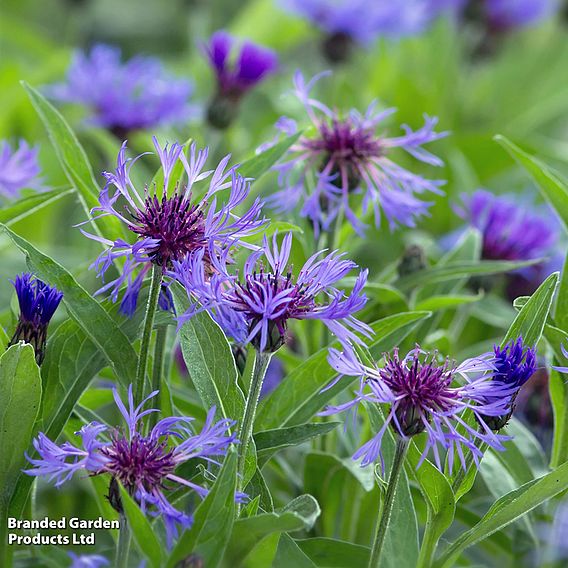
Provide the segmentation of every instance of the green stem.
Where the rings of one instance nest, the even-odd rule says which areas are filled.
[[[131,537],[131,532],[125,514],[120,514],[120,527],[115,559],[115,568],[127,568]]]
[[[416,568],[429,568],[432,566],[433,560],[439,540],[435,530],[433,530],[434,526],[429,511],[422,542]]]
[[[143,399],[149,350],[155,314],[158,302],[162,279],[162,268],[156,265],[152,265],[152,271],[150,291],[147,304],[142,338],[140,348],[136,377],[136,383],[134,387],[134,398],[135,404],[140,404]]]
[[[379,566],[381,555],[390,520],[399,478],[403,467],[404,461],[409,445],[409,440],[401,437],[397,437],[396,448],[391,470],[382,508],[380,519],[378,521],[369,563],[369,568],[378,568]]]
[[[165,348],[167,338],[168,330],[167,326],[161,324],[157,329],[155,342],[152,375],[152,391],[158,391],[158,393],[152,400],[152,408],[156,409],[159,411],[161,410],[161,384],[163,375]],[[152,429],[155,425],[159,416],[159,412],[154,412],[149,415],[148,418],[149,429]]]
[[[459,492],[471,469],[474,463],[473,455],[474,454],[470,451],[466,453],[465,460],[466,468],[460,467],[455,477],[452,482],[452,489],[456,497],[456,501],[462,496]],[[480,443],[479,450],[484,454],[488,446],[484,443]]]
[[[237,470],[237,490],[241,492],[244,488],[244,479],[247,451],[252,435],[257,406],[265,375],[269,364],[273,354],[270,352],[261,352],[257,350],[255,353],[255,358],[250,387],[248,393],[245,405],[243,417],[238,437],[240,442],[238,463]]]

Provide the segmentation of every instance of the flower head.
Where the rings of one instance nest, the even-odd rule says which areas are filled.
[[[233,119],[236,113],[238,104],[243,95],[268,76],[276,71],[278,64],[277,54],[273,51],[250,42],[245,42],[237,48],[235,39],[229,34],[223,31],[218,31],[212,35],[208,44],[204,46],[204,51],[215,73],[217,81],[217,92],[208,109],[208,118],[212,125],[221,128],[227,127]],[[235,50],[239,52],[234,55]]]
[[[464,450],[470,450],[477,464],[482,455],[475,442],[484,442],[498,450],[503,449],[502,442],[507,438],[494,433],[483,421],[483,416],[497,416],[507,411],[513,387],[492,378],[493,367],[489,358],[485,357],[470,359],[457,366],[448,359],[440,362],[436,354],[425,353],[418,345],[404,357],[400,357],[398,349],[386,355],[384,367],[363,365],[351,349],[343,352],[331,349],[329,362],[339,374],[361,377],[360,387],[354,399],[342,405],[328,408],[321,414],[333,414],[355,407],[362,401],[391,404],[383,428],[356,452],[354,459],[362,458],[362,467],[374,462],[381,457],[381,442],[386,429],[390,426],[398,436],[405,438],[425,432],[426,442],[421,461],[432,451],[436,463],[441,469],[442,461],[440,450],[447,452],[448,464],[452,468],[456,454],[462,466],[466,467]],[[464,410],[471,410],[478,419],[481,428],[473,427],[463,416]],[[454,384],[461,377],[463,384]]]
[[[284,344],[289,320],[320,319],[343,343],[360,342],[357,333],[370,335],[370,328],[355,318],[354,314],[364,306],[366,299],[363,291],[368,271],[361,271],[352,291],[348,296],[333,285],[357,267],[354,263],[345,259],[336,251],[323,256],[324,251],[315,254],[308,259],[295,278],[288,265],[293,236],[289,233],[284,238],[279,248],[276,233],[271,246],[265,236],[263,249],[251,254],[239,276],[231,276],[220,268],[210,279],[205,280],[200,258],[187,257],[184,261],[175,263],[170,275],[181,283],[191,297],[199,302],[203,308],[195,305],[177,319],[181,324],[201,309],[207,309],[230,337],[238,343],[251,343],[261,351],[275,351]],[[265,267],[261,261],[262,256],[269,265]]]
[[[520,204],[518,198],[511,196],[497,196],[485,190],[480,189],[469,195],[462,196],[463,206],[456,208],[456,212],[472,226],[482,233],[482,259],[489,260],[523,261],[534,260],[554,254],[554,248],[559,236],[558,224],[552,213],[547,210],[537,210],[528,203]],[[530,294],[536,289],[553,266],[542,263],[521,270],[509,276],[508,285],[512,296],[516,297],[524,292]]]
[[[20,310],[17,327],[9,345],[13,345],[21,341],[31,344],[34,348],[36,361],[39,366],[45,357],[45,349],[47,338],[47,330],[49,323],[63,298],[63,294],[53,287],[36,278],[31,273],[24,273],[17,276],[12,283],[15,288]]]
[[[363,116],[354,109],[344,117],[309,95],[320,74],[306,84],[301,72],[295,74],[295,94],[303,104],[307,114],[315,128],[315,135],[302,135],[289,151],[289,160],[276,167],[280,173],[279,179],[282,190],[272,196],[271,202],[277,211],[288,212],[299,206],[301,215],[311,220],[315,231],[327,230],[341,211],[358,232],[362,233],[365,226],[351,206],[353,194],[362,194],[363,213],[372,209],[376,225],[380,225],[381,209],[392,228],[398,225],[415,226],[416,219],[426,214],[430,205],[417,197],[424,192],[440,193],[441,181],[428,180],[396,164],[389,155],[393,148],[400,148],[421,162],[435,166],[442,166],[441,160],[423,148],[425,144],[437,140],[447,134],[434,132],[438,119],[426,117],[424,126],[415,132],[403,124],[404,134],[395,138],[376,134],[377,127],[396,109],[377,111],[373,102]],[[283,117],[276,126],[288,135],[297,131],[296,122]],[[307,182],[313,175],[315,179],[313,185]]]
[[[516,399],[520,389],[533,375],[537,369],[536,351],[533,347],[525,346],[521,337],[509,342],[503,347],[495,344],[492,359],[493,369],[493,379],[496,383],[510,386],[511,392],[507,401],[507,412],[497,415],[482,417],[484,421],[492,430],[497,431],[506,425],[513,413]],[[503,395],[490,393],[483,398],[485,403],[490,404],[497,401]]]
[[[7,198],[17,198],[23,189],[34,189],[37,191],[41,191],[45,189],[39,176],[41,171],[37,156],[38,152],[38,147],[30,148],[24,140],[19,141],[17,149],[12,147],[7,140],[0,141],[0,195]]]
[[[169,417],[161,419],[145,436],[142,418],[158,410],[150,409],[142,410],[146,402],[156,395],[157,391],[150,394],[139,406],[135,407],[131,386],[128,393],[128,409],[123,403],[116,390],[112,390],[115,402],[127,425],[127,433],[117,429],[109,432],[108,426],[95,422],[89,423],[75,434],[81,438],[82,443],[79,447],[67,442],[59,446],[41,433],[32,443],[39,457],[26,457],[34,467],[24,471],[29,475],[47,477],[59,487],[76,473],[83,471],[91,475],[110,474],[114,480],[120,481],[124,487],[138,502],[143,510],[153,516],[161,516],[165,524],[169,546],[178,534],[178,529],[184,530],[191,526],[193,520],[190,515],[175,508],[166,498],[166,483],[171,482],[182,485],[196,492],[202,498],[208,494],[207,489],[175,474],[180,465],[194,458],[200,458],[216,464],[213,458],[225,454],[230,444],[235,442],[235,435],[228,432],[235,422],[226,419],[214,422],[215,408],[210,410],[202,430],[195,434],[191,426],[192,417]]]
[[[552,14],[557,8],[558,4],[557,0],[485,0],[481,2],[474,0],[454,0],[446,3],[465,18],[481,22],[492,33],[507,31],[514,28],[536,24]]]
[[[234,168],[226,169],[230,156],[226,156],[214,171],[203,171],[208,153],[207,149],[197,151],[195,145],[191,145],[189,162],[185,155],[183,146],[176,143],[162,147],[152,138],[161,163],[163,182],[159,188],[145,188],[142,196],[130,179],[130,171],[139,156],[133,160],[126,157],[126,142],[121,146],[115,172],[103,172],[107,182],[99,197],[100,205],[92,210],[102,216],[111,215],[122,221],[136,239],[133,243],[120,239],[114,241],[83,231],[85,235],[108,246],[92,265],[101,278],[116,259],[124,258],[123,270],[119,277],[103,286],[98,293],[111,290],[113,302],[117,300],[121,287],[126,284],[126,291],[121,304],[121,311],[129,315],[134,312],[143,280],[153,263],[165,271],[172,267],[174,261],[181,261],[186,255],[199,251],[205,251],[201,259],[209,273],[215,256],[226,255],[243,238],[262,228],[261,204],[258,198],[243,216],[239,217],[233,212],[248,196],[250,182],[237,174]],[[173,169],[178,162],[182,164],[188,183],[182,188],[177,186],[172,193],[168,189]],[[192,201],[193,185],[208,178],[210,183],[202,199]],[[224,204],[218,204],[219,192],[229,188],[229,194]]]
[[[88,106],[92,114],[92,122],[113,131],[120,139],[133,130],[151,128],[188,119],[192,113],[192,108],[188,102],[193,90],[191,83],[186,80],[177,79],[166,72],[159,60],[151,57],[138,56],[122,63],[120,49],[105,45],[97,45],[91,49],[90,53],[76,52],[67,73],[67,79],[65,83],[52,86],[49,94],[60,101],[78,103]]]

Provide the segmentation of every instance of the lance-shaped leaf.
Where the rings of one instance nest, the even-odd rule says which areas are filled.
[[[38,193],[28,196],[11,203],[5,207],[0,208],[0,223],[11,225],[35,213],[45,207],[58,201],[64,197],[73,193],[75,189],[67,188],[62,189],[55,189],[50,191]]]

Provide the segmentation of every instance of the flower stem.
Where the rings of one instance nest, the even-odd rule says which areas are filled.
[[[151,285],[147,304],[142,338],[140,348],[136,377],[136,383],[134,389],[134,400],[136,404],[140,403],[144,396],[144,390],[149,349],[155,314],[158,302],[162,279],[162,268],[154,264],[152,268]]]
[[[131,537],[131,532],[125,514],[120,514],[120,527],[115,559],[115,568],[127,568],[128,564],[128,560]]]
[[[433,529],[434,525],[429,512],[429,517],[426,524],[418,559],[417,564],[417,568],[430,568],[432,565],[434,556],[439,540],[438,536]]]
[[[245,405],[243,417],[238,437],[240,442],[237,472],[237,491],[242,491],[244,488],[244,476],[246,461],[247,451],[252,435],[257,406],[265,375],[269,364],[273,354],[270,352],[261,352],[257,350],[255,353],[255,359],[250,386]]]
[[[164,367],[165,344],[167,339],[168,329],[164,324],[157,327],[155,342],[152,375],[152,391],[158,391],[152,402],[153,409],[161,410],[161,400],[162,392],[161,385]],[[148,417],[149,430],[151,430],[156,423],[160,412],[153,412]]]
[[[399,478],[403,467],[404,461],[409,445],[409,440],[401,437],[397,437],[396,448],[388,483],[385,495],[380,518],[378,521],[369,563],[369,568],[379,568],[381,554],[389,524],[393,505]]]

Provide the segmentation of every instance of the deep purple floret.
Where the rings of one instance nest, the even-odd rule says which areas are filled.
[[[278,59],[276,53],[268,49],[248,41],[237,47],[235,38],[224,31],[217,31],[212,35],[208,44],[204,46],[204,50],[216,74],[217,79],[218,93],[223,96],[232,99],[238,99],[245,93],[261,81],[268,75],[276,71],[278,64]]]
[[[124,142],[118,155],[116,171],[103,173],[107,182],[99,197],[100,205],[91,211],[101,216],[112,215],[122,222],[137,239],[132,243],[122,239],[114,241],[83,231],[85,235],[108,246],[92,265],[102,279],[117,258],[125,259],[122,271],[118,278],[105,284],[97,293],[109,291],[114,302],[118,299],[119,292],[125,284],[126,290],[121,303],[121,311],[129,316],[134,313],[139,293],[144,279],[153,264],[159,266],[164,273],[188,254],[203,251],[202,261],[206,273],[210,275],[215,256],[226,256],[236,245],[251,246],[238,240],[257,232],[263,225],[265,220],[261,216],[261,203],[258,198],[241,217],[233,212],[249,195],[250,181],[238,175],[233,167],[226,171],[230,156],[224,157],[214,171],[203,171],[208,154],[207,149],[197,151],[195,144],[191,145],[189,161],[182,145],[175,143],[161,147],[154,136],[153,142],[161,162],[163,181],[159,187],[144,188],[142,197],[130,178],[130,170],[140,156],[132,160],[126,157],[126,142]],[[169,187],[173,169],[179,162],[182,166],[186,180],[185,186]],[[209,182],[200,199],[192,200],[194,185],[208,178]],[[226,202],[219,203],[220,191],[229,189]],[[168,304],[167,298],[162,295],[162,306]]]
[[[2,140],[0,143],[0,196],[12,199],[17,198],[22,190],[27,189],[33,189],[37,191],[41,191],[45,190],[42,180],[40,176],[41,170],[38,159],[38,146],[31,148],[24,140],[20,140],[17,147],[12,147],[8,141]]]
[[[417,346],[402,359],[397,349],[386,355],[383,367],[363,365],[352,350],[339,351],[331,349],[329,362],[339,374],[336,383],[343,375],[360,377],[361,382],[355,398],[347,403],[326,409],[322,414],[329,415],[356,407],[363,401],[390,406],[384,425],[378,433],[355,453],[354,459],[362,459],[362,467],[370,464],[381,458],[381,444],[386,429],[390,426],[398,436],[405,438],[424,433],[426,440],[420,463],[432,452],[438,468],[443,468],[443,456],[440,451],[447,452],[448,464],[451,470],[456,456],[465,470],[466,464],[464,451],[469,450],[477,464],[484,453],[478,449],[478,442],[483,442],[497,450],[503,450],[502,442],[508,438],[493,432],[484,422],[482,416],[498,416],[507,410],[513,388],[492,378],[493,365],[490,357],[472,358],[457,366],[448,359],[440,362],[436,353],[428,354]],[[480,429],[471,425],[463,418],[463,411],[470,409],[479,420]],[[456,384],[460,378],[465,380],[465,384]]]
[[[324,251],[318,252],[308,259],[296,277],[288,267],[293,235],[288,232],[279,248],[276,233],[271,246],[265,236],[262,249],[250,255],[241,274],[237,276],[230,276],[220,266],[209,280],[205,279],[200,257],[190,256],[180,263],[174,263],[174,269],[170,275],[184,286],[189,296],[200,303],[200,307],[195,304],[184,314],[178,317],[180,325],[201,309],[206,309],[232,339],[240,344],[252,343],[254,347],[262,351],[276,351],[285,341],[288,323],[292,319],[320,319],[342,343],[360,342],[357,332],[369,337],[371,329],[353,316],[365,305],[366,299],[363,291],[368,271],[361,271],[350,295],[333,286],[358,266],[336,251],[323,256]],[[261,261],[262,256],[269,265],[265,267]]]
[[[310,91],[323,74],[317,75],[306,84],[301,73],[295,75],[295,94],[302,103],[309,118],[315,128],[315,134],[302,135],[288,152],[289,160],[277,166],[281,189],[271,197],[270,202],[276,211],[288,213],[299,207],[301,215],[311,220],[315,232],[327,231],[340,214],[344,214],[356,231],[363,233],[366,225],[360,218],[359,212],[352,209],[355,194],[362,194],[362,210],[364,215],[372,209],[376,226],[380,226],[381,210],[392,228],[398,225],[415,226],[416,220],[426,214],[431,204],[417,197],[426,192],[441,193],[440,188],[444,182],[428,180],[398,165],[391,157],[392,148],[400,148],[421,162],[434,166],[442,166],[444,162],[423,148],[425,144],[440,139],[448,134],[434,132],[438,119],[425,117],[425,125],[415,132],[403,124],[404,134],[395,138],[375,133],[378,127],[395,109],[376,111],[376,103],[371,104],[363,115],[352,109],[345,117],[310,96]],[[283,116],[277,124],[277,128],[289,136],[297,131],[296,122]],[[315,175],[315,182],[310,181]]]
[[[482,233],[482,259],[516,261],[534,260],[554,255],[554,249],[559,237],[559,226],[552,212],[546,209],[538,208],[527,202],[519,202],[518,197],[508,196],[497,196],[486,190],[480,189],[471,194],[462,196],[463,206],[456,208],[456,212],[472,226]],[[519,295],[532,293],[549,273],[553,271],[555,265],[542,263],[529,267],[510,275],[508,284],[514,297]]]
[[[34,468],[25,471],[28,475],[48,477],[58,487],[70,479],[75,473],[83,471],[91,475],[110,474],[114,480],[119,481],[139,503],[143,511],[152,516],[159,516],[164,520],[169,547],[178,534],[192,525],[192,516],[175,508],[166,497],[170,482],[182,485],[196,492],[203,499],[208,493],[207,489],[176,474],[176,469],[182,464],[194,458],[200,458],[208,462],[217,463],[214,458],[225,454],[231,444],[235,442],[235,435],[229,432],[235,423],[226,419],[215,422],[215,407],[209,411],[202,430],[196,434],[190,425],[194,418],[176,416],[164,418],[157,423],[148,434],[144,434],[143,417],[158,410],[152,409],[142,410],[146,402],[155,396],[158,391],[153,392],[139,405],[135,408],[131,386],[128,393],[128,408],[124,405],[117,392],[113,389],[114,399],[127,425],[127,433],[117,429],[108,432],[108,426],[95,422],[87,424],[76,434],[82,438],[82,448],[67,442],[59,446],[42,433],[32,442],[39,458],[26,456]]]
[[[11,281],[15,288],[20,310],[17,327],[9,345],[13,345],[21,341],[31,344],[34,348],[36,361],[39,366],[45,357],[45,349],[47,338],[47,328],[64,295],[53,287],[36,278],[31,273],[23,273]]]
[[[506,385],[511,388],[511,393],[508,399],[508,406],[507,411],[498,416],[490,416],[484,417],[484,421],[492,430],[497,431],[504,427],[512,416],[515,406],[515,401],[521,388],[533,375],[537,369],[536,350],[532,347],[524,345],[523,339],[520,337],[509,342],[503,347],[495,344],[492,361],[494,367],[493,374],[493,379],[496,383]],[[486,395],[483,400],[489,404],[496,401],[502,395]]]
[[[69,568],[100,568],[104,566],[109,566],[110,562],[104,557],[100,555],[81,555],[79,556],[72,552],[68,552],[68,554],[71,559],[72,563]]]
[[[97,45],[88,53],[76,52],[67,73],[67,78],[65,83],[52,86],[48,93],[54,98],[62,101],[83,104],[89,108],[92,122],[113,131],[119,138],[124,138],[128,132],[139,129],[154,128],[161,125],[187,121],[194,111],[189,101],[193,88],[189,81],[176,78],[167,72],[157,58],[138,56],[125,62],[121,62],[121,53],[119,49],[106,45]]]

